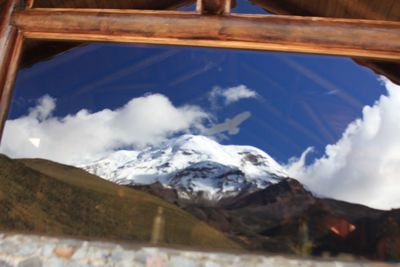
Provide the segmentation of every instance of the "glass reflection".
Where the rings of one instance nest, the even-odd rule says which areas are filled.
[[[24,57],[17,81],[11,108],[0,149],[1,207],[0,227],[4,230],[30,231],[53,234],[67,234],[211,248],[287,253],[301,255],[356,257],[385,260],[399,260],[399,189],[397,178],[400,146],[398,121],[399,87],[347,58],[229,50],[136,45],[86,44],[70,44],[65,53],[38,53],[36,57]]]

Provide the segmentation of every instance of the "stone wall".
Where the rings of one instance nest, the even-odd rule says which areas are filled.
[[[173,266],[180,267],[259,267],[263,266],[272,267],[286,266],[301,267],[314,267],[318,266],[335,267],[367,267],[400,266],[400,265],[366,262],[302,259],[298,259],[279,256],[268,256],[233,253],[215,253],[164,248],[158,247],[125,245],[117,243],[54,238],[26,235],[22,235],[0,234],[0,267],[59,267],[64,266],[77,267],[100,266],[112,266],[117,267],[128,266],[169,267]]]

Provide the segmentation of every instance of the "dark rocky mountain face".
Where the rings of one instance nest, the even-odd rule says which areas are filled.
[[[376,210],[363,206],[330,199],[319,198],[308,191],[297,181],[289,178],[285,168],[264,151],[254,147],[230,145],[223,145],[205,136],[184,135],[157,146],[147,148],[141,151],[117,151],[95,162],[80,166],[87,171],[119,184],[127,185],[157,196],[185,210],[200,219],[221,230],[230,238],[248,249],[310,255],[349,253],[370,258],[390,259],[396,258],[400,253],[396,251],[399,240],[396,230],[400,221],[396,213]]]
[[[204,202],[180,199],[178,190],[165,188],[160,184],[155,184],[143,186],[135,186],[135,188],[155,195],[176,205],[227,234],[230,238],[248,249],[284,253],[293,253],[307,255],[320,255],[328,253],[333,256],[345,253],[372,259],[391,260],[400,260],[400,210],[384,211],[372,209],[365,206],[335,200],[316,197],[295,180],[289,178],[266,188],[254,191],[244,191],[233,197],[223,199],[216,204],[210,205]]]

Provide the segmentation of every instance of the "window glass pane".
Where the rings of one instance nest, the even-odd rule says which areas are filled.
[[[250,1],[236,1],[236,2],[233,8],[232,9],[232,13],[237,13],[256,14],[263,14],[270,13],[270,12],[262,8],[262,6],[256,4]]]
[[[96,43],[27,43],[0,149],[0,207],[0,229],[51,234],[62,234],[201,247],[323,256],[348,254],[362,258],[386,260],[399,256],[394,248],[398,242],[400,207],[398,178],[399,164],[399,87],[348,58],[221,49]]]

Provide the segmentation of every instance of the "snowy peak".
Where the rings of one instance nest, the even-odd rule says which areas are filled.
[[[248,146],[222,145],[206,136],[184,135],[165,142],[158,146],[148,147],[141,151],[117,151],[98,161],[80,167],[94,174],[119,184],[138,185],[144,185],[159,182],[166,187],[178,189],[185,193],[186,198],[200,193],[210,200],[216,200],[237,194],[245,189],[255,189],[264,188],[271,184],[281,181],[287,174],[279,164],[265,152],[254,147]]]

